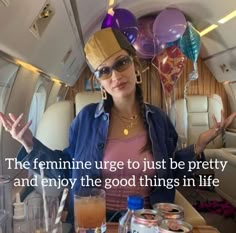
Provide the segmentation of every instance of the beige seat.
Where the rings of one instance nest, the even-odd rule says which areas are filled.
[[[219,121],[221,117],[221,111],[223,108],[222,102],[220,96],[215,95],[211,97],[203,96],[189,96],[185,99],[178,99],[173,106],[171,112],[171,118],[172,122],[176,125],[176,129],[178,133],[179,137],[179,147],[183,147],[191,144],[196,143],[198,136],[204,131],[214,126],[212,118],[213,113],[215,115],[217,120]],[[216,191],[223,197],[236,206],[236,180],[231,178],[236,176],[236,133],[231,132],[231,136],[228,132],[224,138],[220,135],[216,138],[209,144],[204,152],[207,160],[214,159],[229,161],[224,172],[215,169],[215,177],[219,179],[220,183],[220,187],[216,187]],[[223,148],[224,142],[227,147],[229,144],[232,148]]]
[[[69,128],[72,121],[74,117],[74,105],[72,101],[61,101],[52,105],[46,110],[41,119],[36,132],[36,138],[38,139],[45,145],[51,149],[55,150],[56,149],[62,150],[68,146],[69,140]],[[58,196],[63,189],[58,189],[54,187],[47,186],[45,189],[48,196]],[[34,174],[37,178],[37,184],[41,184],[41,178],[38,174]],[[39,185],[35,187],[37,192],[42,193],[42,187]]]
[[[74,106],[72,101],[60,101],[50,106],[45,112],[42,117],[38,126],[36,134],[36,138],[40,140],[43,144],[47,145],[50,149],[59,149],[61,150],[68,146],[69,141],[69,127],[74,117]]]
[[[96,103],[100,101],[101,99],[101,92],[99,91],[95,91],[93,92],[80,92],[76,94],[75,99],[75,104],[76,114],[78,114],[81,109],[86,105],[90,103]]]
[[[212,115],[214,114],[217,120],[219,121],[221,117],[221,111],[223,108],[220,96],[213,98],[209,98],[206,96],[189,96],[185,99],[180,99],[176,100],[171,110],[171,117],[172,123],[176,126],[176,130],[180,138],[180,146],[184,146],[185,142],[188,145],[196,143],[199,135],[213,126],[213,122]],[[219,136],[211,142],[208,146],[208,148],[222,148],[223,142],[222,136]]]

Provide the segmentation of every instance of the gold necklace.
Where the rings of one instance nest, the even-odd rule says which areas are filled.
[[[116,111],[115,117],[116,115],[122,123],[124,127],[123,129],[123,133],[126,137],[129,133],[129,130],[133,128],[135,128],[133,127],[137,124],[138,118],[139,117],[138,114],[135,115],[131,117],[127,117],[119,115]],[[125,122],[128,121],[130,122]]]

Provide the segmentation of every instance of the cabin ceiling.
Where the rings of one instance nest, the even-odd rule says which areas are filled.
[[[192,22],[195,27],[198,31],[201,31],[212,24],[216,24],[217,21],[236,9],[236,0],[230,0],[225,1],[219,0],[115,0],[114,7],[125,8],[129,10],[138,18],[145,15],[152,14],[156,14],[168,7],[176,8],[182,11],[190,22]],[[236,81],[236,36],[236,17],[226,23],[221,25],[216,29],[202,37],[201,38],[201,45],[200,56],[206,63],[218,81]],[[76,0],[79,17],[84,40],[86,41],[93,32],[99,29],[108,9],[108,0]],[[229,69],[229,73],[224,73],[220,67],[224,62]]]
[[[63,82],[71,86],[75,83],[85,66],[85,62],[83,50],[83,44],[93,32],[99,29],[109,7],[109,0],[39,0],[35,1],[29,0],[10,1],[9,7],[0,4],[0,50],[10,55],[15,58],[18,58],[35,66],[44,71],[51,76],[56,76]],[[114,7],[125,8],[129,10],[138,18],[145,15],[152,14],[156,14],[168,7],[176,8],[182,11],[185,15],[187,19],[193,23],[197,30],[201,31],[236,9],[236,0],[228,0],[224,1],[220,0],[114,0]],[[205,62],[217,80],[221,82],[228,81],[236,81],[236,17],[201,38],[201,45],[200,56]],[[36,38],[29,30],[37,17],[48,2],[54,11],[52,18],[44,32],[40,38]],[[222,70],[222,63],[226,66],[228,71]]]
[[[116,0],[114,6],[121,8],[125,8],[129,10],[138,18],[145,15],[158,13],[168,7],[180,9],[189,21],[191,21],[198,31],[201,31],[212,24],[215,24],[220,19],[234,10],[236,10],[236,0],[230,0],[225,1],[219,0],[127,0]],[[219,53],[236,46],[236,40],[234,36],[236,33],[236,16],[234,19],[218,27],[218,28],[201,38],[202,42],[201,53],[201,57],[205,59]],[[85,40],[97,29],[101,26],[101,23],[105,16],[108,9],[108,0],[76,0],[78,8],[78,13],[80,18],[80,22]],[[99,1],[99,5],[95,3]]]

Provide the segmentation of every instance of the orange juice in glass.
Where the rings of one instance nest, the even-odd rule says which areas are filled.
[[[105,232],[106,228],[106,211],[105,192],[104,190],[95,188],[81,188],[74,196],[74,209],[75,229],[76,233],[81,232],[86,232],[88,229],[90,233],[93,229],[97,232]]]

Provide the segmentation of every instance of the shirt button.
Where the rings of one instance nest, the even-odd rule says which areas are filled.
[[[98,149],[101,150],[104,148],[104,143],[99,143],[98,145]]]
[[[107,120],[108,118],[109,117],[105,114],[104,116],[103,114],[103,120]]]

